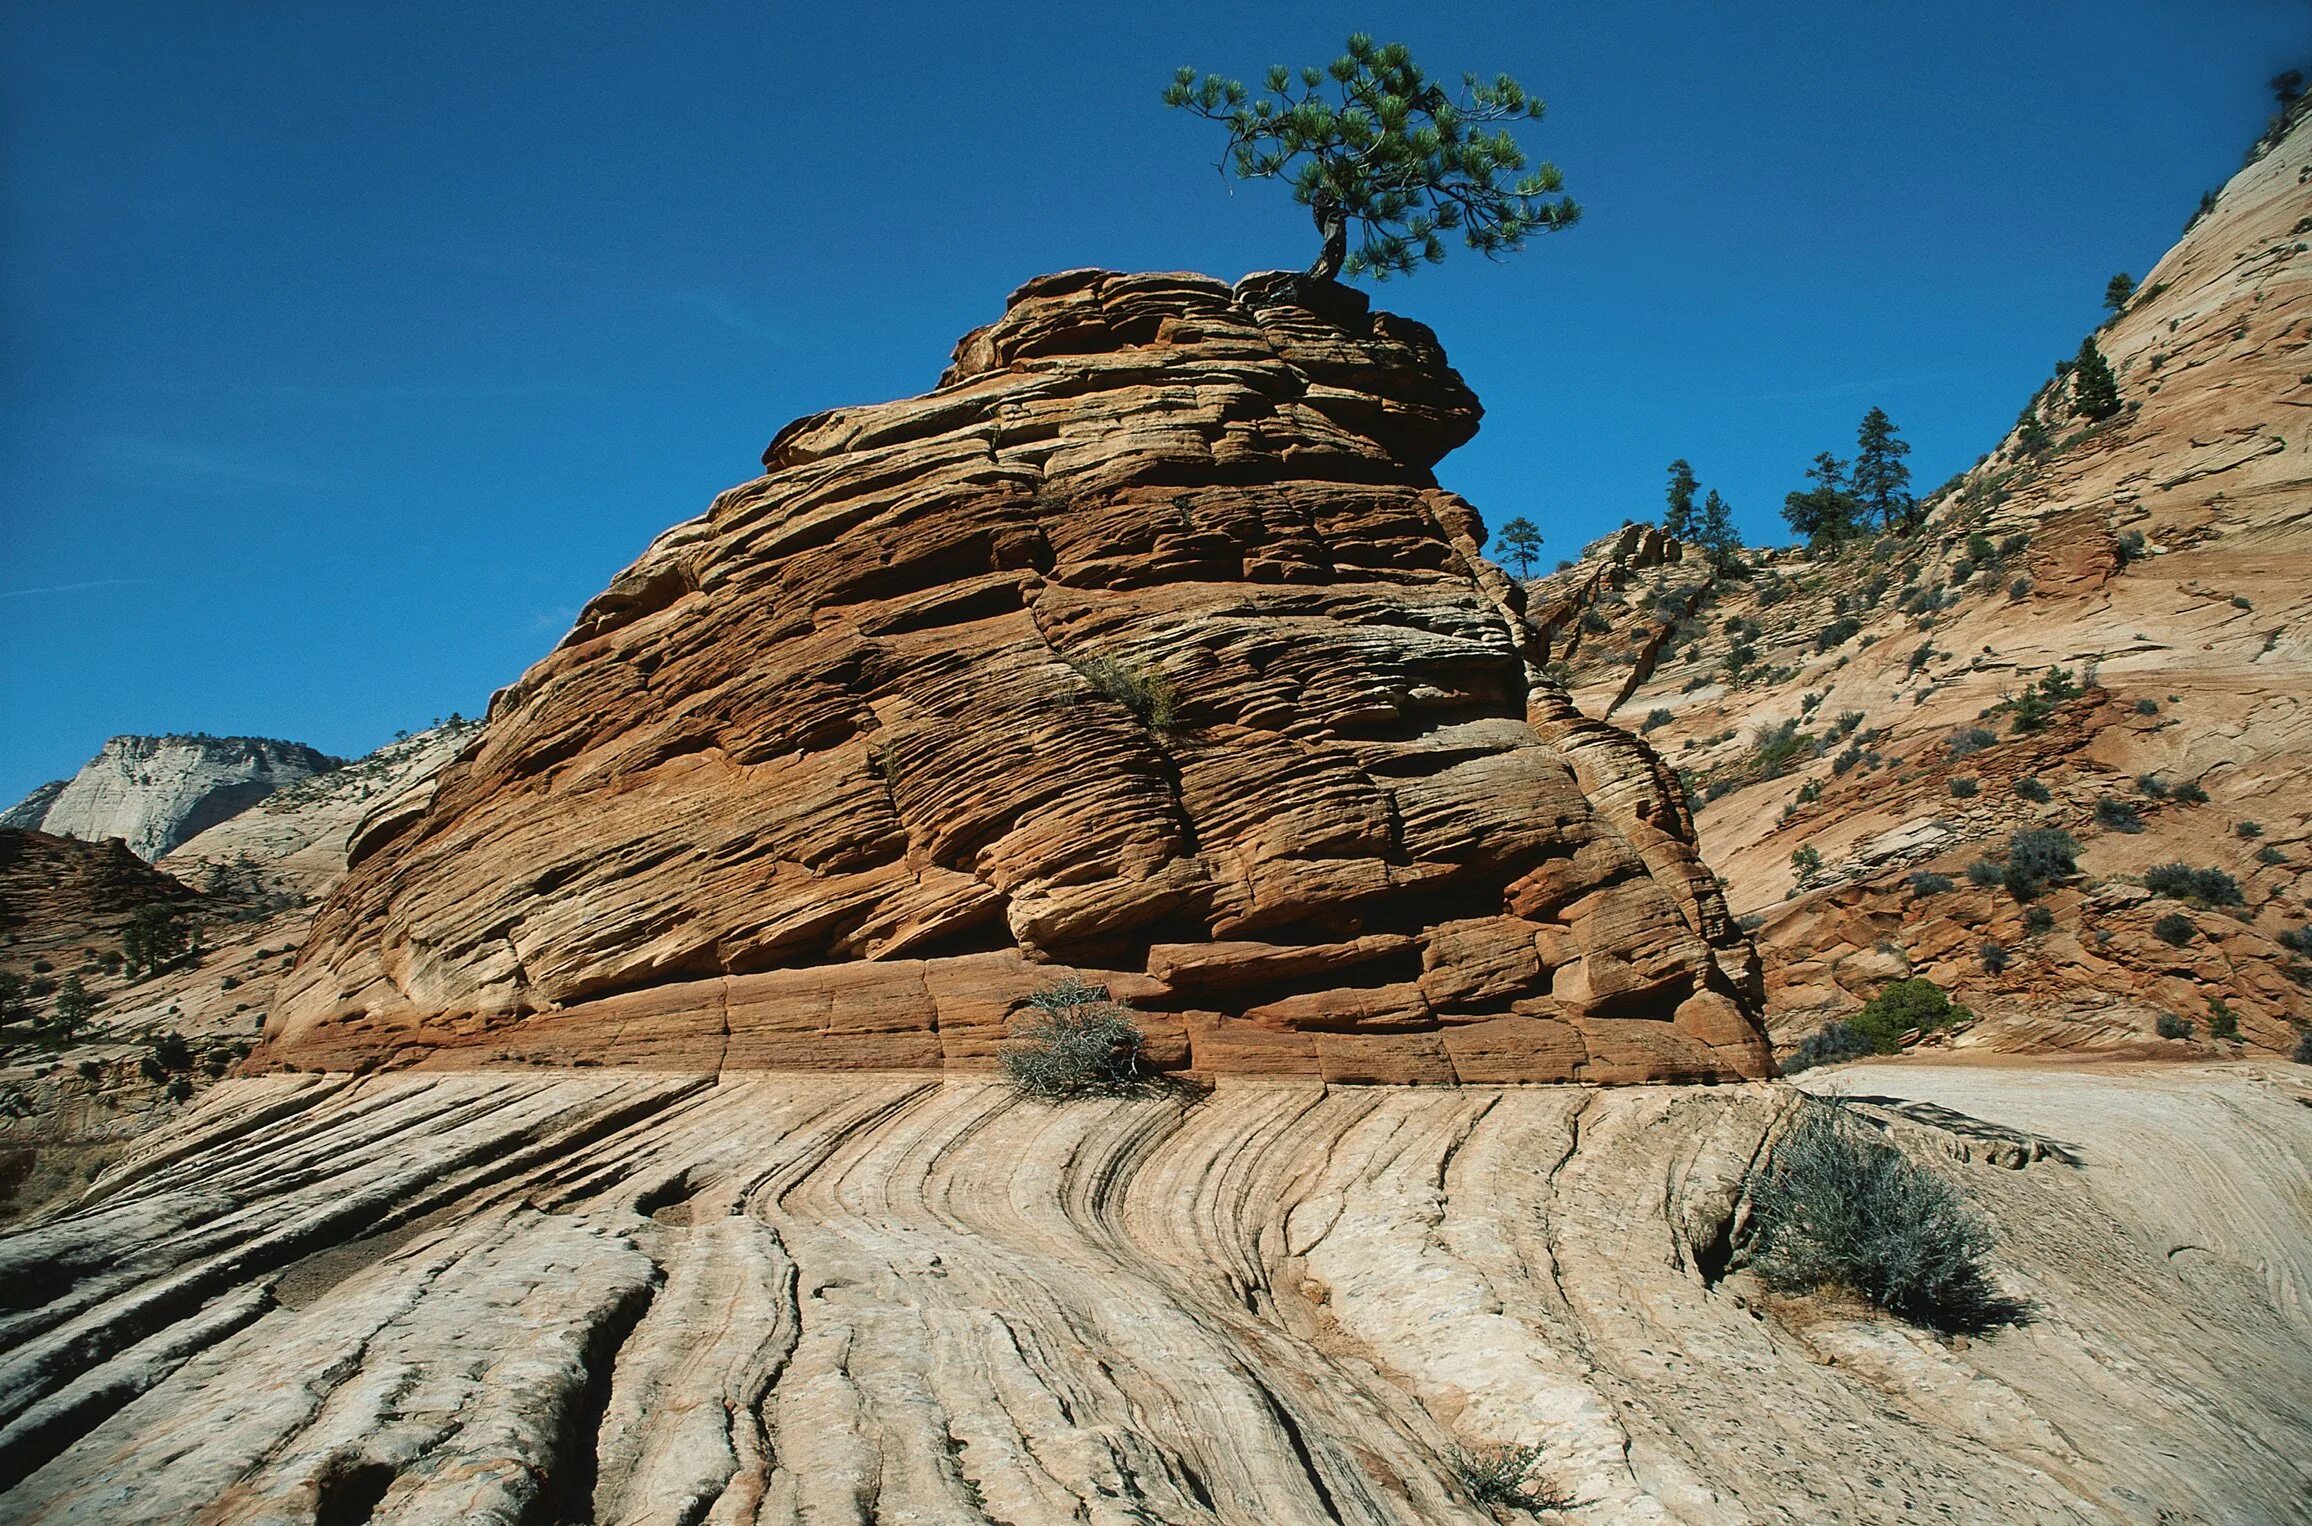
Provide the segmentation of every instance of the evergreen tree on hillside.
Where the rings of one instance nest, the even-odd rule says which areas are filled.
[[[1695,526],[1695,495],[1699,485],[1691,466],[1681,457],[1670,464],[1667,494],[1667,508],[1662,527],[1666,534],[1682,541],[1692,538]]]
[[[1580,210],[1563,192],[1560,171],[1546,161],[1533,170],[1508,127],[1487,125],[1540,119],[1545,106],[1504,73],[1486,85],[1470,74],[1454,97],[1415,65],[1403,44],[1378,45],[1364,33],[1349,37],[1346,54],[1324,68],[1271,68],[1264,97],[1254,100],[1243,83],[1183,67],[1163,93],[1165,103],[1227,126],[1223,165],[1242,179],[1289,178],[1295,200],[1310,209],[1323,245],[1307,274],[1322,279],[1370,274],[1380,279],[1444,259],[1443,233],[1459,231],[1467,245],[1490,257],[1522,248],[1528,236],[1572,226]],[[1358,248],[1348,248],[1351,229],[1361,231]]]
[[[2115,314],[2123,310],[2136,291],[2136,283],[2131,275],[2123,272],[2112,276],[2107,284],[2103,299],[2106,307]]]
[[[1859,503],[1846,478],[1846,464],[1828,452],[1822,452],[1805,475],[1815,484],[1811,489],[1788,493],[1782,513],[1794,532],[1804,536],[1814,550],[1832,549],[1858,534]]]
[[[1543,546],[1543,537],[1533,522],[1521,515],[1503,524],[1500,534],[1502,551],[1517,562],[1519,578],[1529,577],[1532,562]]]
[[[1902,458],[1909,454],[1912,446],[1900,438],[1895,424],[1882,408],[1874,407],[1865,415],[1858,429],[1858,453],[1853,463],[1850,482],[1865,527],[1874,519],[1887,531],[1916,522],[1917,502],[1909,491],[1910,473]]]
[[[2074,413],[2092,421],[2100,421],[2117,413],[2121,406],[2116,380],[2105,358],[2090,338],[2084,341],[2072,369],[2073,396],[2072,407]]]
[[[1743,543],[1739,532],[1734,525],[1729,507],[1716,490],[1712,489],[1706,495],[1695,537],[1713,570],[1723,572],[1734,565]]]

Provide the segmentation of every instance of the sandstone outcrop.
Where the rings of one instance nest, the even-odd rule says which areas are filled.
[[[35,957],[53,959],[92,941],[116,941],[118,930],[140,906],[156,903],[190,907],[199,903],[198,893],[136,856],[120,839],[87,842],[36,831],[0,828],[0,965],[28,965]]]
[[[1476,429],[1480,409],[1428,331],[1330,283],[1075,271],[1029,283],[997,322],[966,337],[932,394],[800,419],[770,443],[763,474],[665,535],[585,609],[563,644],[493,702],[488,724],[419,810],[364,833],[276,1005],[265,1055],[300,1066],[560,1060],[686,1068],[983,1066],[1033,988],[1068,970],[1102,980],[1141,1011],[1161,1060],[1198,1069],[1399,1081],[1720,1079],[1763,1072],[1754,957],[1693,853],[1687,812],[1654,756],[1541,680],[1517,588],[1481,557],[1482,524],[1429,470]]]
[[[1044,1108],[989,1080],[877,1076],[670,1077],[637,1071],[239,1079],[99,1181],[77,1209],[0,1240],[0,1516],[26,1525],[93,1521],[1118,1522],[1307,1526],[1495,1521],[1455,1480],[1457,1452],[1530,1444],[1576,1522],[2286,1521],[2306,1500],[2312,1322],[2312,1118],[2278,1067],[2107,1067],[2105,1073],[1886,1066],[1864,1071],[1863,1115],[1980,1202],[1996,1233],[1995,1275],[2031,1312],[2025,1325],[1949,1342],[1835,1302],[1771,1297],[1740,1266],[1744,1177],[1793,1096],[1788,1087],[1375,1089],[1232,1080],[1196,1106],[1171,1097]]]
[[[192,836],[246,808],[280,788],[335,768],[338,761],[301,744],[260,737],[116,736],[70,780],[42,787],[10,811],[8,824],[93,842],[118,837],[148,862],[157,859]]]
[[[2311,118],[2301,108],[2146,277],[2132,302],[2094,337],[2118,375],[2125,411],[2094,426],[2070,412],[2068,387],[2050,382],[1999,449],[1937,494],[1922,530],[1820,560],[1790,550],[1748,554],[1755,576],[1725,579],[1626,530],[1577,567],[1535,583],[1532,602],[1554,672],[1586,712],[1638,726],[1693,790],[1704,857],[1725,876],[1734,910],[1756,917],[1778,1041],[1851,1011],[1890,978],[1920,973],[1955,991],[1977,1014],[1962,1046],[2199,1056],[2231,1022],[2247,1048],[2291,1052],[2312,1013],[2312,394]],[[2002,887],[1970,885],[1967,872],[2027,827],[2067,830],[2083,845],[2079,870],[2027,906]],[[2152,893],[2145,872],[2175,861],[2232,876],[2237,905]],[[2014,702],[2063,674],[2045,714],[2025,717]],[[1798,884],[1790,857],[1801,846],[1820,854],[1822,870]],[[2153,932],[2169,916],[2191,924],[2181,944]],[[2161,1018],[2189,1022],[2194,1039],[2161,1038]]]

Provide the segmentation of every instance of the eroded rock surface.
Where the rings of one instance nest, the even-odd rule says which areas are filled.
[[[1924,974],[1966,1001],[1979,1020],[1953,1042],[2004,1049],[2190,1057],[2233,1043],[2287,1055],[2312,1025],[2312,388],[2312,111],[2235,176],[2094,340],[2118,375],[2123,412],[2094,425],[2073,413],[2069,386],[2051,381],[2006,441],[1934,497],[1922,528],[1817,558],[1793,549],[1747,554],[1754,576],[1715,578],[1697,554],[1627,531],[1532,590],[1553,665],[1586,711],[1641,729],[1697,794],[1699,838],[1737,913],[1756,915],[1778,1042],[1853,1011],[1891,978]],[[2024,829],[2062,829],[2080,842],[2079,870],[2030,902],[1967,875]],[[2236,904],[2147,890],[2147,870],[2176,862],[2231,877]],[[2030,717],[2014,701],[2053,682],[2059,697]],[[1823,867],[1800,883],[1791,854],[1816,852]],[[2161,1017],[2189,1022],[2194,1038],[2160,1037]],[[2178,942],[2155,931],[2170,916],[2189,924]],[[1920,893],[1922,873],[1950,886]]]
[[[585,610],[564,644],[510,689],[424,809],[355,841],[353,874],[321,913],[267,1030],[271,1057],[301,1066],[543,1059],[727,1068],[984,1065],[1028,992],[1064,970],[1086,971],[1141,1009],[1165,1064],[1350,1080],[1709,1079],[1762,1073],[1754,958],[1693,854],[1685,809],[1651,754],[1538,678],[1516,588],[1481,556],[1476,512],[1435,485],[1430,466],[1476,430],[1479,408],[1428,331],[1327,283],[1075,271],[1024,286],[1000,321],[967,337],[933,394],[799,420],[769,446],[765,474],[668,533]]]
[[[1041,1107],[983,1080],[885,1076],[672,1076],[633,1071],[239,1079],[103,1179],[82,1207],[0,1241],[0,1512],[12,1521],[846,1521],[1485,1522],[1454,1481],[1453,1450],[1536,1443],[1545,1475],[1593,1522],[2282,1520],[2303,1504],[2312,1409],[2312,1117],[2279,1069],[2148,1067],[2093,1075],[1898,1066],[1847,1072],[1863,1116],[1964,1185],[1998,1230],[1997,1277],[2032,1310],[2027,1324],[1952,1343],[1835,1304],[1772,1304],[1730,1254],[1745,1174],[1794,1098],[1788,1088],[1344,1088],[1239,1080],[1210,1096]]]

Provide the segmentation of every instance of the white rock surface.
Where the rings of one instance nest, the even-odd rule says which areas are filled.
[[[338,761],[302,744],[263,738],[192,736],[120,736],[114,738],[52,797],[38,823],[25,823],[50,833],[93,842],[120,836],[137,855],[152,862],[192,836],[256,803],[280,788],[334,768]]]
[[[1830,1073],[1897,1142],[1959,1179],[1998,1226],[1998,1276],[2031,1306],[2028,1323],[1958,1343],[1828,1305],[1771,1311],[1746,1272],[1718,1276],[1744,1173],[1796,1095],[1791,1088],[1344,1088],[1241,1082],[1202,1099],[1026,1106],[995,1083],[890,1075],[665,1075],[607,1070],[237,1080],[100,1182],[81,1206],[0,1242],[0,1517],[11,1521],[1188,1522],[1488,1522],[1454,1482],[1453,1449],[1534,1442],[1579,1521],[2134,1521],[2299,1519],[2311,1480],[2312,1112],[2285,1066],[1969,1070],[1902,1065]]]

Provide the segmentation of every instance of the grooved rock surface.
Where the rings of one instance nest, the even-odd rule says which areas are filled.
[[[157,902],[191,907],[200,900],[195,891],[139,858],[118,840],[87,842],[36,831],[0,827],[0,939],[7,951],[0,964],[26,967],[35,956],[59,957],[74,940],[115,937],[138,907]],[[70,972],[74,963],[65,961],[58,968]]]
[[[1859,543],[1833,558],[1792,549],[1750,554],[1755,576],[1719,579],[1675,542],[1627,531],[1531,591],[1556,669],[1587,712],[1639,727],[1700,795],[1699,839],[1738,913],[1755,916],[1778,1043],[1851,1013],[1890,979],[1921,974],[1966,1002],[1977,1021],[1948,1041],[1965,1047],[2182,1057],[2227,1051],[2214,1001],[2233,1016],[2241,1046],[2288,1055],[2312,1020],[2312,521],[2312,107],[2302,107],[2151,270],[2133,300],[2093,336],[2117,375],[2124,411],[2093,427],[2072,412],[2069,385],[2052,381],[1985,461],[1944,487],[1916,533]],[[2025,829],[2062,829],[2080,842],[2079,870],[2030,904],[1966,874]],[[2190,903],[2145,888],[2146,870],[2176,861],[2232,877],[2237,904]],[[2009,703],[2060,670],[2073,688],[2029,729]],[[1792,755],[1769,767],[1759,735],[1786,724]],[[1820,854],[1822,869],[1799,883],[1790,858],[1801,847]],[[2153,932],[2171,915],[2192,926],[2180,945]],[[2195,1038],[2160,1037],[2163,1015],[2193,1023]],[[1911,884],[1922,873],[1953,882],[1926,896]]]
[[[1475,430],[1480,409],[1428,331],[1329,283],[1074,271],[1022,287],[999,322],[966,337],[934,393],[801,419],[772,441],[764,474],[666,534],[584,611],[564,644],[495,700],[484,736],[443,773],[427,807],[355,840],[353,873],[320,913],[267,1029],[269,1057],[304,1066],[566,1060],[692,1068],[984,1066],[1029,992],[1062,971],[1085,971],[1142,1010],[1164,1064],[1349,1081],[1716,1079],[1764,1073],[1754,956],[1694,854],[1686,810],[1653,755],[1540,680],[1518,590],[1479,555],[1483,526],[1429,469]]]
[[[244,809],[278,789],[334,768],[338,761],[302,744],[263,738],[192,736],[122,736],[114,738],[71,779],[39,789],[10,812],[7,823],[93,842],[119,837],[140,857],[154,861],[190,837]]]
[[[1964,1187],[1996,1227],[1998,1279],[2032,1309],[2028,1323],[1950,1344],[1833,1302],[1772,1300],[1738,1262],[1744,1177],[1795,1096],[1787,1087],[1375,1089],[1240,1080],[1193,1104],[1171,1097],[1044,1108],[983,1080],[882,1076],[672,1076],[641,1072],[238,1079],[102,1179],[77,1209],[0,1240],[0,1517],[16,1522],[482,1521],[1483,1523],[1453,1480],[1453,1449],[1538,1444],[1542,1469],[1588,1522],[2290,1520],[2306,1500],[2312,1403],[2312,1118],[2278,1068],[2143,1067],[2093,1074],[1897,1066],[1850,1072],[1860,1114]]]

